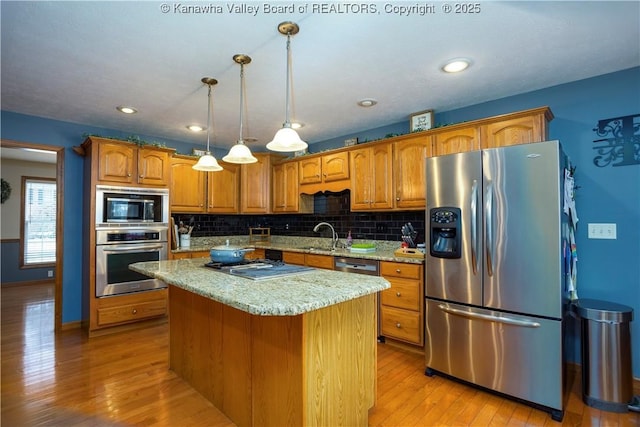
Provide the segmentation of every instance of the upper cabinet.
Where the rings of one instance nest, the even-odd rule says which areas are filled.
[[[457,126],[453,129],[443,128],[443,130],[437,132],[432,135],[432,155],[437,156],[464,152],[476,150],[480,148],[480,126]]]
[[[171,211],[178,213],[225,213],[234,214],[239,212],[239,197],[240,165],[231,164],[220,161],[219,164],[223,167],[223,171],[211,172],[196,171],[192,167],[198,160],[190,156],[174,156],[171,160],[171,183],[170,187]]]
[[[341,191],[350,187],[349,179],[350,175],[349,160],[349,151],[341,151],[328,154],[311,156],[302,156],[298,162],[299,166],[299,180],[301,193],[311,194],[322,191]]]
[[[271,213],[271,185],[272,163],[281,158],[267,153],[254,153],[254,156],[259,160],[255,163],[241,165],[241,174],[240,209],[241,213]]]
[[[549,108],[543,108],[528,110],[488,119],[486,123],[481,126],[481,148],[489,148],[504,147],[519,144],[544,141],[548,139],[548,122],[552,120],[553,116]]]
[[[273,165],[272,187],[273,213],[308,213],[313,212],[313,200],[311,196],[305,195],[301,195],[299,191],[299,164],[296,160]]]
[[[392,167],[393,163],[392,150],[392,143],[376,144],[366,148],[361,148],[350,151],[351,199],[351,211],[374,210],[388,210],[393,208],[393,178]]]
[[[197,160],[192,157],[182,156],[174,156],[171,160],[171,174],[170,197],[171,211],[179,213],[205,213],[205,193],[207,176],[206,172],[194,170],[192,167],[196,164]]]
[[[421,134],[412,134],[397,140],[393,144],[393,169],[395,177],[395,209],[424,209],[426,201],[426,165],[425,158],[431,156],[431,140],[428,136]]]
[[[170,156],[176,150],[164,148],[148,146],[140,146],[128,142],[96,137],[89,137],[83,144],[84,151],[97,153],[92,161],[97,165],[95,180],[101,184],[113,184],[139,186],[168,187],[170,172]],[[87,150],[89,145],[93,146],[91,150]]]
[[[207,187],[207,213],[227,213],[232,214],[240,212],[240,185],[241,165],[228,163],[221,161],[219,163],[223,170],[216,172],[208,172]]]

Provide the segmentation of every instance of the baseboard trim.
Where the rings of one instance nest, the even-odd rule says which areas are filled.
[[[71,322],[63,323],[61,326],[61,331],[67,331],[72,330],[81,329],[82,322],[80,321],[73,321]]]
[[[22,286],[43,285],[45,284],[50,285],[55,285],[55,277],[50,279],[32,280],[28,281],[12,282],[6,282],[0,283],[0,287],[17,287]]]

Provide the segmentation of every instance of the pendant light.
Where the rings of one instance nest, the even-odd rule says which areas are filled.
[[[290,89],[291,51],[290,44],[291,36],[299,33],[299,26],[292,22],[283,22],[278,25],[278,31],[282,34],[287,36],[287,42],[286,46],[287,54],[286,106],[285,117],[285,121],[282,128],[277,132],[272,141],[266,145],[267,149],[280,152],[291,152],[304,150],[308,147],[307,143],[301,140],[297,132],[292,127],[290,120]]]
[[[252,61],[248,55],[238,54],[233,56],[233,61],[240,65],[240,126],[239,139],[235,145],[231,148],[229,152],[222,160],[229,163],[242,164],[254,163],[258,161],[252,154],[249,148],[244,144],[243,133],[243,114],[245,109],[244,92],[245,94],[244,73],[244,66]]]
[[[205,155],[201,156],[196,164],[192,168],[199,171],[209,171],[214,172],[223,170],[223,168],[219,165],[217,161],[210,151],[210,142],[212,106],[212,87],[218,83],[216,79],[209,77],[204,77],[200,80],[208,86],[208,99],[207,122],[207,148]]]

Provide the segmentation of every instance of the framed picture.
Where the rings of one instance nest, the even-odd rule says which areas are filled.
[[[410,128],[411,132],[422,131],[430,129],[433,127],[434,115],[433,110],[428,110],[416,113],[415,113],[410,116]]]
[[[344,145],[345,147],[349,146],[353,146],[357,144],[358,142],[358,138],[356,137],[352,138],[351,138],[344,140]]]

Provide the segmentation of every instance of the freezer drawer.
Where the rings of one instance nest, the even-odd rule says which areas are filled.
[[[562,321],[521,316],[427,299],[426,310],[426,335],[425,352],[427,368],[442,372],[480,386],[557,410],[562,411],[563,376],[562,355]]]

